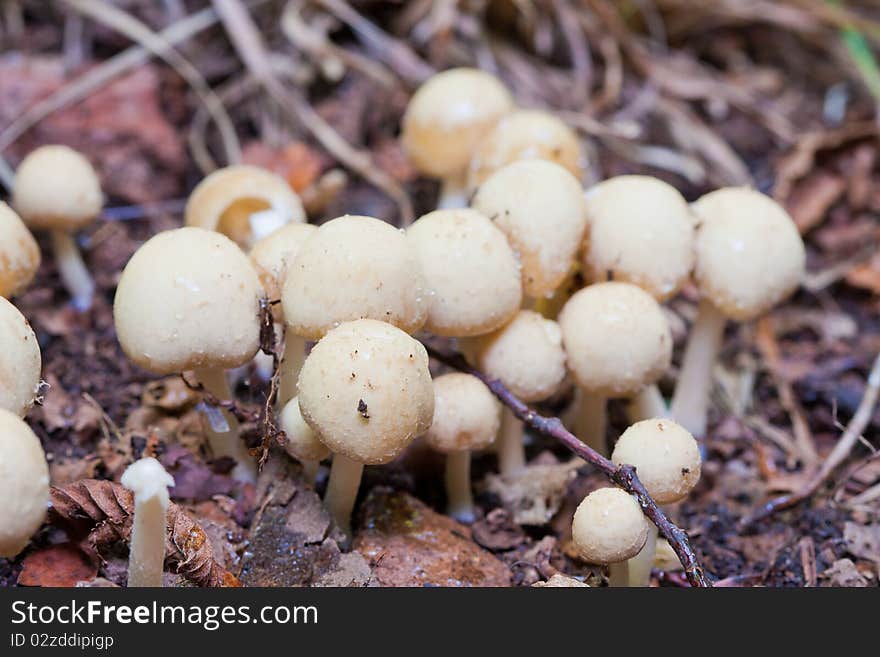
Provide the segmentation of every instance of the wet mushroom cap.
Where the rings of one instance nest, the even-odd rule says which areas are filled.
[[[125,267],[116,292],[114,315],[119,341],[129,358],[143,368],[161,374],[171,374],[199,368],[235,368],[248,362],[258,351],[260,328],[260,299],[263,293],[258,276],[248,257],[228,238],[219,233],[200,228],[186,227],[157,234],[139,248]]]
[[[35,239],[19,217],[7,204],[0,202],[0,297],[11,297],[21,292],[30,284],[41,262],[41,254]]]
[[[696,264],[695,275],[701,294],[729,318],[740,321],[748,321],[762,314],[794,292],[802,280],[805,269],[805,248],[796,226],[786,211],[773,199],[752,189],[744,188],[721,188],[700,198],[691,206],[699,221],[696,238]]]
[[[687,430],[671,420],[654,418],[638,422],[629,427],[619,438],[612,453],[612,461],[618,465],[628,464],[635,467],[637,475],[654,501],[660,504],[671,504],[685,498],[699,481],[701,470],[701,458],[697,442]]]
[[[579,386],[592,393],[612,398],[628,397],[637,393],[645,386],[656,382],[670,366],[672,351],[672,340],[670,328],[663,311],[653,297],[637,286],[627,283],[610,282],[591,285],[577,292],[565,305],[559,316],[559,320],[568,361],[568,366]]]
[[[12,205],[29,227],[40,229],[60,229],[72,231],[85,227],[93,221],[101,211],[103,198],[97,173],[85,157],[71,148],[60,145],[47,145],[36,149],[24,158],[15,173],[12,195]]]
[[[40,527],[45,517],[49,499],[49,474],[44,452],[39,440],[27,424],[12,412],[0,409],[0,495],[4,501],[0,514],[0,557],[13,558],[23,550],[31,537]]]
[[[33,404],[40,386],[41,364],[41,353],[35,334],[25,318],[12,303],[0,296],[0,408],[13,413],[18,416],[24,416]]]
[[[431,425],[434,409],[434,395],[426,351],[422,344],[394,326],[376,320],[365,319],[344,323],[331,331],[315,345],[302,367],[299,379],[299,404],[303,417],[330,450],[365,464],[387,463],[396,458],[413,439],[425,433]]]
[[[646,543],[649,529],[648,523],[637,501],[633,496],[618,488],[608,487],[595,490],[582,501],[575,511],[572,526],[572,538],[575,546],[583,559],[589,563],[602,564],[620,563],[633,557],[640,552]]]
[[[289,223],[258,241],[251,250],[249,255],[256,268],[262,284],[268,298],[273,301],[281,299],[282,289],[290,263],[294,261],[303,244],[317,231],[317,227],[311,224],[299,223]],[[278,321],[283,320],[283,312],[281,303],[272,307]]]
[[[485,449],[494,442],[500,427],[500,404],[485,384],[472,375],[461,373],[448,373],[434,379],[435,404],[432,426],[425,435],[425,440],[430,447],[444,453],[467,450]]]
[[[294,397],[283,408],[278,418],[280,428],[285,432],[287,439],[285,448],[289,455],[300,460],[311,461],[320,461],[330,456],[331,452],[319,439],[316,433],[306,422],[300,410],[298,398]]]
[[[673,186],[650,176],[626,175],[612,178],[595,185],[586,192],[586,199],[589,235],[584,253],[584,268],[594,281],[612,280],[629,282],[640,286],[661,302],[674,295],[686,281],[694,265],[694,223],[687,202]]]
[[[423,216],[407,229],[407,236],[419,255],[427,279],[429,308],[425,329],[437,335],[463,337],[483,334],[495,330],[510,320],[520,308],[522,300],[521,277],[517,260],[504,235],[490,220],[480,213],[470,209],[437,210]]]
[[[287,323],[294,333],[309,339],[318,339],[341,322],[367,318],[388,322],[409,333],[415,332],[424,325],[428,314],[428,292],[426,279],[417,252],[404,233],[387,223],[371,217],[346,215],[332,220],[320,226],[317,232],[303,244],[296,258],[289,264],[287,278],[282,290],[282,302]]]
[[[466,168],[477,143],[501,117],[513,110],[513,99],[502,83],[489,73],[469,68],[458,68],[445,71],[433,76],[420,87],[412,97],[402,120],[402,143],[418,170],[427,175],[443,178],[457,174]]]

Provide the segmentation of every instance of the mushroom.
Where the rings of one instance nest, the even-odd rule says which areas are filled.
[[[492,174],[509,164],[519,160],[538,159],[553,162],[568,170],[577,181],[581,180],[585,166],[585,159],[580,142],[575,132],[556,116],[544,111],[522,109],[508,114],[496,123],[494,127],[478,144],[470,161],[468,172],[468,184],[470,189],[475,189],[485,182]]]
[[[118,339],[128,357],[138,365],[154,373],[166,375],[194,370],[196,377],[208,392],[223,401],[232,397],[224,370],[241,366],[253,358],[259,347],[260,324],[259,311],[262,292],[258,276],[247,256],[228,238],[219,233],[200,228],[186,227],[159,233],[141,246],[125,267],[116,292],[114,315]],[[209,409],[207,435],[215,457],[231,457],[236,462],[234,477],[252,483],[256,477],[255,464],[239,436],[238,423],[232,415]]]
[[[504,85],[491,74],[473,68],[455,68],[434,75],[417,90],[410,100],[402,121],[402,145],[420,173],[442,180],[441,196],[437,205],[440,209],[466,206],[465,181],[467,167],[477,144],[499,119],[514,109],[513,99]]]
[[[672,338],[668,323],[659,305],[647,292],[632,284],[619,282],[592,284],[573,295],[560,313],[559,320],[569,368],[578,386],[577,413],[574,432],[599,453],[606,454],[606,401],[610,398],[643,397],[640,408],[658,406],[665,413],[665,405],[653,385],[669,367],[672,353]]]
[[[584,498],[575,511],[572,523],[572,541],[582,559],[589,563],[609,565],[609,586],[628,586],[628,571],[625,563],[640,553],[649,539],[650,527],[635,498],[621,489],[612,487],[606,487],[595,490]]]
[[[0,296],[0,408],[21,417],[25,415],[32,406],[39,391],[41,368],[41,354],[39,344],[31,327],[25,318],[12,303]]]
[[[161,587],[165,553],[166,531],[166,519],[169,503],[168,487],[175,486],[174,479],[155,458],[147,457],[136,461],[125,470],[120,480],[121,485],[133,492],[134,500],[134,509],[131,533],[127,587]]]
[[[475,521],[475,516],[470,477],[470,452],[474,450],[486,448],[494,442],[500,427],[500,405],[486,385],[472,375],[460,373],[449,373],[434,379],[434,407],[433,422],[425,437],[426,442],[434,449],[447,455],[446,462],[445,482],[447,497],[447,514],[462,522],[469,523]]]
[[[40,264],[41,258],[39,248],[33,236],[18,216],[7,204],[0,202],[0,297],[10,298],[22,292],[32,281]]]
[[[662,418],[653,418],[638,422],[629,427],[619,438],[612,453],[612,461],[617,465],[631,465],[650,496],[657,504],[671,504],[684,499],[697,484],[701,471],[701,459],[698,446],[693,436],[682,426],[670,420]],[[657,527],[649,522],[648,527],[649,534],[644,549],[627,563],[629,586],[648,586],[656,548]]]
[[[557,391],[565,377],[565,357],[560,329],[556,322],[546,319],[534,311],[522,310],[505,326],[492,333],[471,340],[472,358],[479,369],[491,377],[499,379],[514,394],[526,403],[547,399]],[[523,441],[523,425],[506,406],[502,412],[501,425],[497,445],[500,471],[502,475],[512,475],[524,468],[526,462]]]
[[[753,320],[792,294],[803,278],[805,267],[805,248],[796,226],[786,211],[771,198],[749,188],[724,188],[703,196],[691,206],[699,222],[697,230],[695,279],[701,294],[701,302],[684,355],[680,374],[671,407],[672,416],[696,436],[701,437],[705,434],[712,368],[720,348],[727,319],[744,322]]]
[[[4,502],[0,510],[0,557],[11,559],[15,557],[25,548],[31,537],[40,527],[45,517],[49,499],[49,472],[44,452],[39,440],[29,426],[15,414],[5,409],[0,409],[0,493]]]
[[[334,455],[324,502],[337,525],[347,536],[351,536],[350,520],[358,490],[364,465],[388,463],[397,457],[416,437],[425,433],[431,425],[434,409],[434,395],[426,351],[422,344],[392,325],[371,319],[363,319],[343,323],[326,334],[312,349],[303,366],[299,380],[299,406],[303,417]]]
[[[285,447],[288,454],[301,462],[305,479],[313,484],[316,480],[321,461],[330,456],[331,452],[319,439],[316,433],[306,422],[300,410],[298,397],[292,397],[283,408],[278,418],[280,428],[285,432],[287,440]]]
[[[473,200],[473,208],[490,218],[505,234],[520,260],[524,292],[533,299],[551,296],[568,275],[573,266],[587,226],[586,206],[580,184],[568,171],[556,164],[541,160],[523,160],[507,165],[490,176],[478,189]]]
[[[46,145],[38,148],[25,157],[16,171],[12,192],[12,205],[30,228],[49,230],[57,267],[63,283],[71,296],[74,307],[83,312],[91,307],[95,287],[74,239],[74,233],[91,224],[101,211],[103,200],[98,176],[86,158],[69,147],[58,145]]]
[[[290,222],[304,223],[307,219],[300,199],[284,178],[264,169],[248,165],[233,165],[215,171],[202,180],[193,190],[187,202],[184,214],[185,225],[218,231],[231,239],[244,249],[250,248],[254,243]]]

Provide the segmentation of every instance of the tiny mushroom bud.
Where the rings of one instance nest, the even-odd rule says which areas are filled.
[[[435,406],[432,426],[425,435],[425,440],[432,448],[447,455],[445,480],[447,497],[447,513],[462,522],[471,523],[475,518],[470,478],[470,451],[486,448],[494,442],[500,427],[500,404],[485,384],[472,375],[460,373],[449,373],[434,379]]]
[[[196,376],[208,392],[222,400],[232,398],[224,370],[241,366],[251,360],[258,350],[260,329],[259,309],[262,292],[258,276],[247,256],[230,240],[219,233],[198,228],[186,227],[159,233],[141,246],[124,269],[115,298],[114,315],[118,339],[128,357],[138,365],[152,372],[165,375],[195,370]],[[256,466],[239,437],[238,424],[231,414],[208,409],[209,425],[207,435],[215,456],[228,456],[236,461],[235,476],[244,481],[255,481]]]
[[[40,385],[41,363],[41,353],[35,334],[25,318],[12,303],[0,296],[0,408],[21,417],[25,415],[34,403]]]
[[[39,248],[33,236],[18,216],[7,204],[0,202],[0,297],[10,298],[22,292],[32,280],[40,264],[41,258]]]
[[[464,179],[467,167],[477,144],[500,118],[512,111],[514,107],[513,99],[503,84],[491,74],[472,68],[456,68],[434,75],[418,89],[411,99],[402,121],[402,143],[417,169],[422,173],[443,180],[443,188],[438,208],[465,207]]]
[[[319,439],[316,433],[306,422],[301,413],[298,398],[294,396],[283,408],[278,418],[280,428],[285,432],[287,440],[285,448],[289,455],[299,460],[302,465],[305,478],[311,483],[315,482],[321,461],[330,456],[331,452]]]
[[[434,409],[434,395],[426,351],[422,344],[391,324],[368,319],[343,323],[329,332],[312,349],[303,366],[299,381],[299,404],[303,417],[334,455],[325,502],[336,523],[347,535],[351,536],[350,520],[364,465],[388,463],[393,460],[418,436],[424,434],[431,425]]]
[[[168,487],[175,486],[174,479],[155,458],[147,457],[136,461],[125,470],[120,481],[122,485],[134,493],[134,510],[130,543],[130,551],[128,571],[128,587],[161,587],[165,550],[167,524],[166,519],[169,503]]]
[[[254,243],[290,222],[303,223],[306,219],[302,204],[299,197],[284,179],[269,171],[251,165],[235,165],[220,169],[210,174],[197,185],[188,199],[185,210],[185,225],[221,232],[243,248],[250,248]]]
[[[94,283],[82,259],[73,234],[91,224],[101,211],[103,199],[98,176],[86,158],[72,149],[59,145],[47,145],[32,151],[21,163],[16,172],[12,192],[12,205],[30,228],[49,230],[57,266],[63,282],[71,296],[74,306],[81,311],[91,307],[94,291]]]
[[[559,317],[569,368],[578,386],[578,412],[574,427],[578,436],[599,452],[605,454],[606,402],[609,398],[629,398],[647,392],[669,367],[672,353],[672,339],[669,325],[658,303],[642,289],[629,283],[608,282],[591,285],[577,292],[566,304]]]
[[[797,228],[790,216],[776,201],[756,191],[746,188],[724,188],[705,195],[692,205],[697,222],[695,279],[703,299],[686,348],[679,379],[672,404],[672,416],[700,438],[705,434],[712,368],[722,342],[724,327],[728,319],[745,322],[761,315],[793,293],[803,278],[805,267],[805,249]]]

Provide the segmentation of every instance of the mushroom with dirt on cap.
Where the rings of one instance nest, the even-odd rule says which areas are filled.
[[[744,322],[755,319],[792,294],[801,282],[805,269],[805,248],[794,221],[776,201],[754,190],[742,187],[719,189],[700,198],[691,207],[697,218],[695,279],[701,295],[699,310],[691,331],[672,403],[672,416],[696,436],[705,435],[712,369],[720,348],[727,319]]]
[[[306,422],[300,410],[298,397],[294,397],[287,402],[278,417],[279,426],[286,434],[285,449],[290,456],[297,459],[302,465],[304,477],[309,483],[314,484],[317,478],[321,461],[330,456],[331,452],[320,440],[317,434]]]
[[[41,378],[41,352],[36,336],[26,319],[12,303],[0,296],[0,408],[11,412],[20,417],[24,416],[33,405],[40,388]]]
[[[258,276],[247,256],[228,238],[219,233],[199,228],[187,227],[160,233],[141,246],[125,267],[116,292],[114,316],[118,338],[127,356],[139,366],[154,373],[166,375],[191,371],[208,392],[222,401],[232,398],[224,370],[241,366],[251,360],[259,349],[260,327],[260,300],[263,293]],[[252,483],[256,478],[256,467],[239,435],[238,421],[230,414],[208,407],[207,437],[215,457],[231,457],[235,462],[234,477]]]
[[[0,297],[10,298],[22,292],[32,281],[39,267],[41,259],[39,248],[33,236],[16,213],[5,203],[0,202]]]
[[[80,311],[88,310],[92,304],[95,286],[75,241],[74,233],[92,223],[102,210],[103,198],[98,176],[89,161],[77,151],[63,145],[46,145],[38,148],[27,155],[16,170],[12,191],[12,205],[27,225],[33,229],[49,230],[56,262],[62,281],[71,296],[73,304]]]

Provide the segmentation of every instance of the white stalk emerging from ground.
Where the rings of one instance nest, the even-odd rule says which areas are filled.
[[[91,307],[95,289],[95,284],[84,262],[80,251],[72,234],[62,229],[54,229],[50,233],[56,264],[63,284],[70,294],[73,305],[79,311],[86,311]]]
[[[670,412],[662,395],[656,385],[651,385],[646,387],[634,397],[629,400],[627,410],[631,424],[646,419],[668,417],[670,416]]]
[[[333,457],[332,465],[324,502],[331,516],[337,525],[348,538],[352,537],[351,518],[359,488],[364,466],[364,464],[336,452]]]
[[[574,420],[575,434],[583,441],[596,451],[604,456],[608,455],[606,436],[606,428],[607,424],[606,407],[607,401],[604,396],[591,393],[578,387],[575,398],[576,414]]]
[[[441,186],[441,190],[437,205],[437,209],[455,209],[466,208],[468,205],[468,195],[465,180],[463,175],[457,175],[443,180]]]
[[[524,436],[524,424],[513,413],[509,408],[505,407],[502,411],[501,425],[497,441],[497,451],[500,474],[505,475],[512,475],[524,469],[526,464],[525,451],[523,440]]]
[[[300,371],[305,360],[305,339],[294,334],[291,330],[287,330],[284,340],[284,348],[280,364],[280,371],[277,403],[279,408],[283,408],[285,404],[298,394],[298,382]]]
[[[467,450],[448,453],[446,458],[445,481],[447,496],[447,514],[461,522],[470,523],[475,520],[474,504],[471,489],[470,475],[471,453]]]
[[[609,564],[610,586],[647,587],[650,582],[650,576],[655,557],[658,532],[656,526],[648,521],[648,536],[645,544],[638,554],[625,562]]]
[[[130,539],[130,550],[128,574],[128,587],[161,587],[165,554],[166,520],[169,503],[168,487],[174,486],[174,480],[155,458],[143,458],[128,467],[121,477],[121,484],[134,493],[134,511],[132,529]]]

